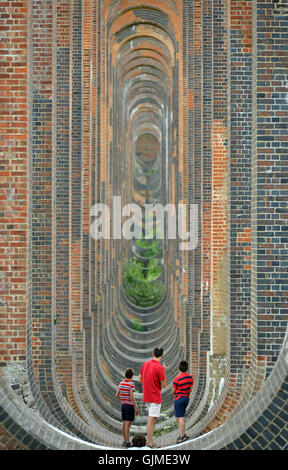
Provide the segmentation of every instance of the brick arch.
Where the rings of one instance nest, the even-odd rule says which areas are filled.
[[[146,28],[145,24],[141,23],[141,30],[137,31],[133,34],[130,35],[128,39],[126,38],[119,42],[115,42],[112,47],[114,58],[118,53],[119,49],[123,48],[124,44],[127,47],[129,43],[136,39],[144,38],[146,42],[149,38],[151,42],[154,41],[161,44],[165,44],[165,49],[169,51],[172,58],[173,58],[175,49],[173,42],[169,36],[164,29],[162,29],[155,25],[152,25],[154,29],[150,28]]]
[[[159,338],[169,344],[169,382],[177,369],[177,354],[187,356],[196,381],[187,416],[190,439],[182,448],[287,448],[285,430],[287,399],[287,328],[285,250],[286,208],[283,199],[283,176],[286,153],[284,99],[288,83],[282,71],[286,12],[273,9],[270,2],[252,1],[248,9],[245,1],[207,0],[152,1],[147,6],[125,1],[108,2],[39,0],[27,3],[28,11],[10,0],[1,6],[4,57],[1,90],[4,94],[1,126],[4,130],[1,158],[1,223],[6,229],[1,243],[0,312],[4,335],[0,364],[5,369],[9,363],[27,361],[27,378],[41,416],[30,420],[38,435],[29,426],[29,416],[1,378],[1,446],[7,448],[97,448],[98,443],[117,447],[120,442],[120,411],[113,394],[123,366],[133,358],[136,370]],[[199,248],[192,253],[181,253],[177,244],[167,247],[167,295],[157,313],[145,310],[145,319],[155,323],[151,335],[135,331],[133,324],[135,309],[121,296],[121,260],[126,257],[130,248],[112,241],[90,239],[90,207],[98,201],[111,205],[114,188],[127,198],[133,189],[128,156],[133,152],[133,144],[124,132],[126,123],[134,136],[146,129],[145,115],[160,132],[158,104],[162,103],[170,120],[162,135],[168,136],[166,159],[170,201],[196,203],[200,206]],[[148,74],[147,79],[130,68],[137,53]],[[175,444],[175,430],[159,437],[163,445]],[[143,100],[136,111],[137,91]],[[130,91],[121,105],[125,85]],[[117,42],[116,32],[121,30],[122,40]],[[159,71],[152,76],[152,62]],[[172,397],[165,391],[166,405]],[[144,410],[139,424],[145,425]],[[128,117],[126,103],[133,111]],[[171,415],[166,424],[174,424]]]

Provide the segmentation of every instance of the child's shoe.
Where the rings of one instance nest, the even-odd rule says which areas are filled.
[[[131,447],[132,445],[132,443],[130,442],[125,442],[124,440],[123,446],[127,448]]]

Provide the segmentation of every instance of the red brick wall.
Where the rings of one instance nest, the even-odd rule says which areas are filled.
[[[28,141],[27,72],[27,25],[28,19],[26,2],[14,1],[1,1],[0,6],[0,160],[0,329],[1,333],[0,354],[0,362],[7,362],[13,360],[25,360],[26,356],[27,265],[27,195]]]

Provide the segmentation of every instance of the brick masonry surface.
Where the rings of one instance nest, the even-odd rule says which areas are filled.
[[[287,2],[247,0],[154,0],[140,3],[133,0],[56,0],[2,1],[0,5],[0,235],[0,449],[93,449],[122,447],[121,414],[115,391],[127,365],[135,369],[136,397],[141,412],[132,427],[132,434],[146,431],[147,410],[141,400],[142,387],[136,382],[142,363],[150,358],[155,345],[164,346],[168,386],[162,392],[162,412],[155,428],[161,447],[176,449],[177,432],[170,389],[180,360],[186,358],[195,382],[186,416],[187,440],[180,449],[287,449],[287,325],[288,313],[287,236],[288,13]],[[113,215],[113,196],[121,196],[123,204],[149,202],[198,204],[198,245],[193,251],[180,251],[178,240],[161,241],[162,278],[165,294],[155,306],[138,306],[125,293],[123,271],[135,256],[136,243],[122,239],[95,239],[90,235],[91,208],[95,202],[105,204]],[[153,135],[148,174],[143,159],[143,135]]]

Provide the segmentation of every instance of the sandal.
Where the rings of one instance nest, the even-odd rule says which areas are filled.
[[[181,437],[180,435],[178,438],[176,442],[178,443],[176,444],[184,442],[187,440],[188,440],[188,436],[185,434]]]

